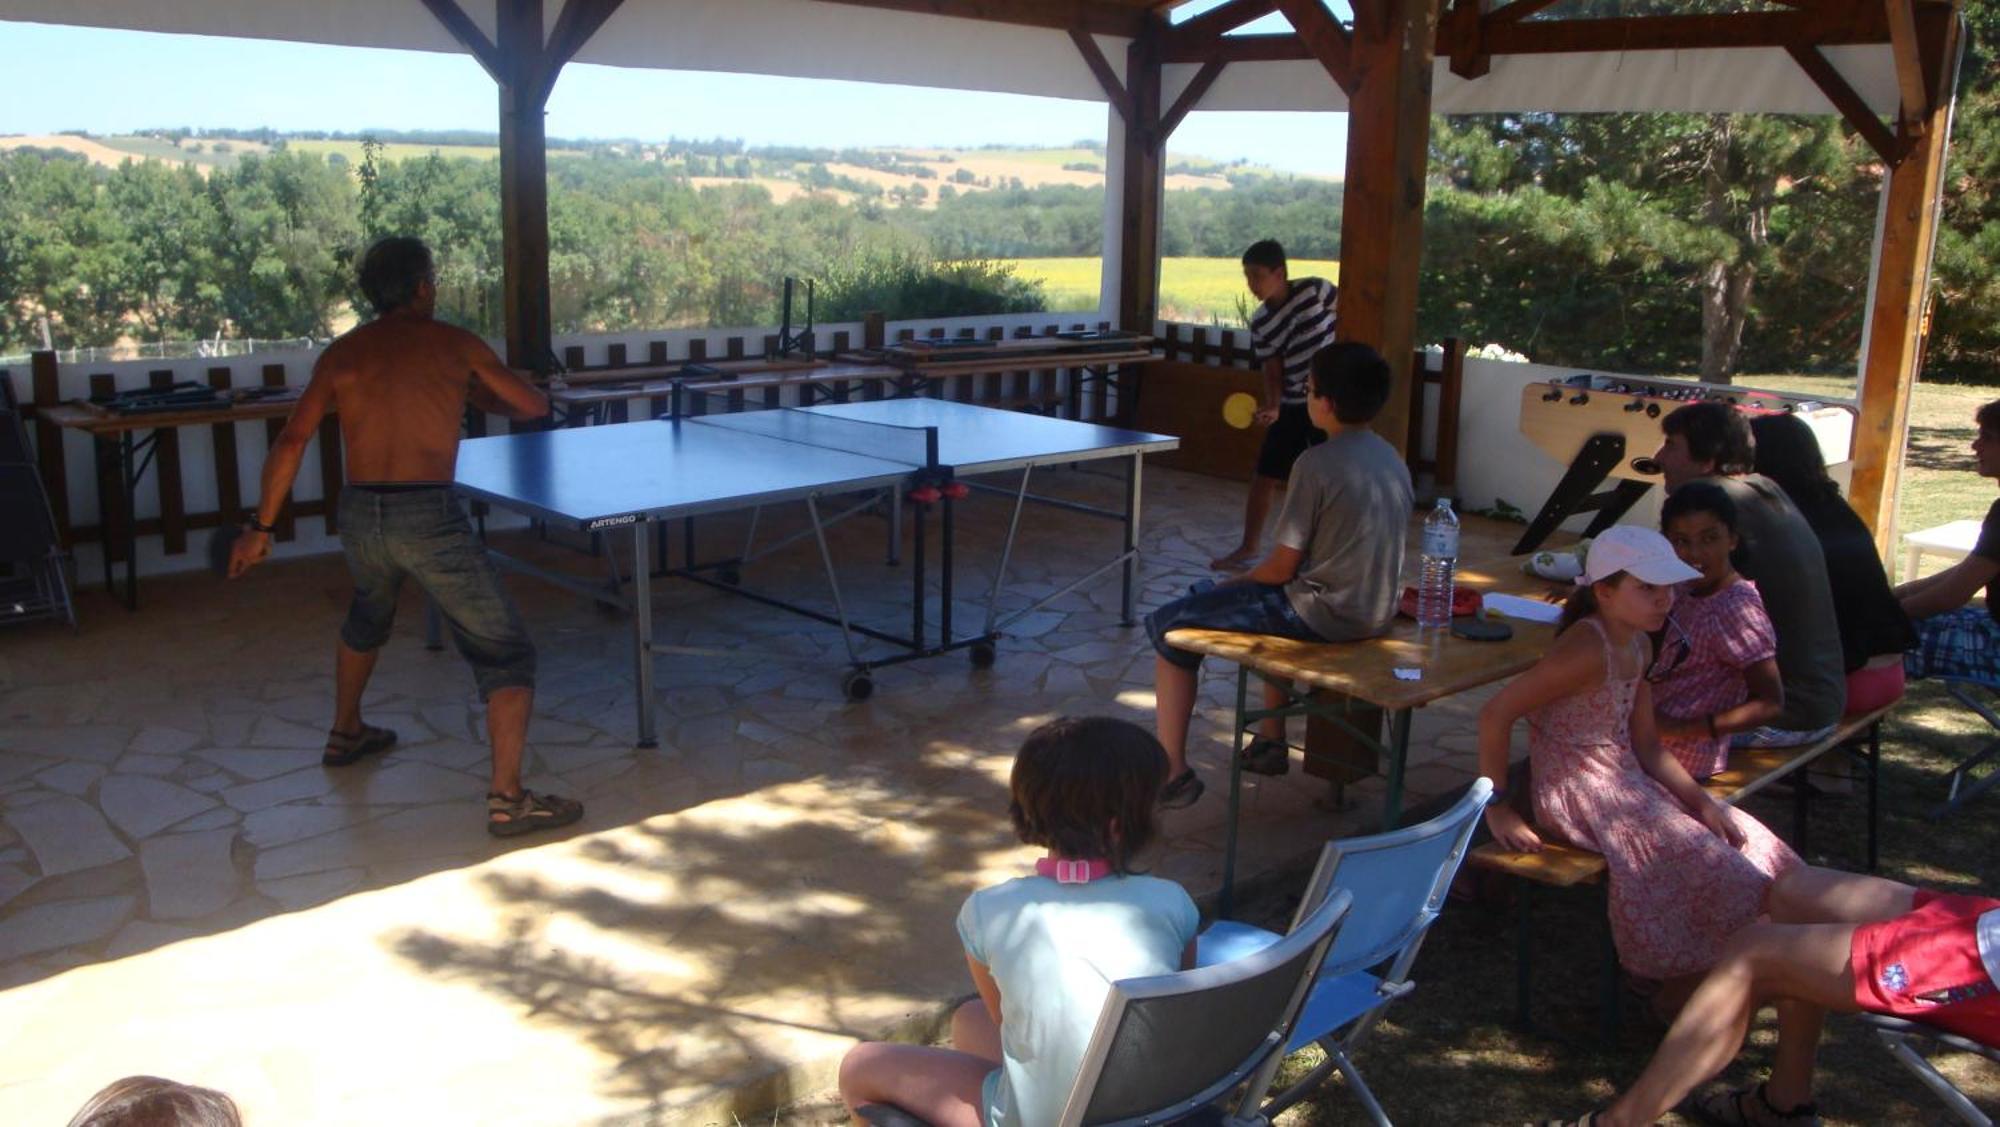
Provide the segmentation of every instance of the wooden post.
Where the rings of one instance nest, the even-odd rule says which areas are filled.
[[[540,0],[502,0],[496,5],[497,27],[496,43],[503,75],[498,88],[501,207],[507,358],[509,366],[540,371],[549,363],[552,340],[544,103],[536,98],[545,61],[543,8]]]
[[[1923,311],[1928,288],[1959,43],[1955,18],[1925,44],[1940,52],[1939,85],[1928,110],[1904,107],[1903,116],[1915,133],[1901,160],[1889,170],[1865,355],[1862,359],[1849,501],[1873,531],[1879,552],[1887,555],[1893,535],[1910,398],[1922,354]]]
[[[1151,333],[1157,314],[1163,151],[1157,135],[1161,124],[1161,20],[1152,19],[1128,47],[1125,80],[1127,114],[1120,121],[1123,132],[1121,188],[1118,327],[1122,330]]]
[[[1357,18],[1349,55],[1352,83],[1342,227],[1338,339],[1360,341],[1377,348],[1390,364],[1395,381],[1387,404],[1373,427],[1400,450],[1406,442],[1411,385],[1431,97],[1431,75],[1438,20],[1437,0],[1357,0]]]

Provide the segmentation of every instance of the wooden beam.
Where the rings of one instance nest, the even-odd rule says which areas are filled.
[[[1241,26],[1278,10],[1278,0],[1228,0],[1228,2],[1172,27],[1164,33],[1163,50],[1169,53],[1202,49],[1211,45],[1218,39]]]
[[[1092,2],[1088,0],[819,0],[823,2],[1062,30],[1076,28],[1095,33],[1124,37],[1137,36],[1151,17],[1144,10],[1114,3]]]
[[[566,0],[548,40],[543,56],[543,65],[531,101],[544,106],[560,74],[561,70],[622,5],[623,0]]]
[[[1946,149],[1950,100],[1940,100],[1915,122],[1916,144],[1888,174],[1857,405],[1849,501],[1873,530],[1878,549],[1886,555],[1892,542],[1907,431],[1909,399],[1922,362],[1925,300],[1928,292]],[[1957,66],[1959,21],[1954,20],[1938,45],[1949,71]]]
[[[1348,32],[1334,19],[1321,0],[1280,0],[1279,7],[1294,28],[1298,41],[1307,48],[1310,57],[1319,61],[1340,88],[1351,97],[1354,93],[1355,85],[1351,55],[1352,40]]]
[[[1394,383],[1386,406],[1372,426],[1402,452],[1407,445],[1416,317],[1425,187],[1427,172],[1433,65],[1439,18],[1437,0],[1386,0],[1379,34],[1354,36],[1340,252],[1338,339],[1364,342],[1378,349],[1391,367]]]
[[[1111,105],[1128,125],[1132,123],[1132,111],[1131,98],[1125,85],[1113,70],[1090,33],[1072,28],[1069,32],[1070,37],[1102,89]]]
[[[1490,73],[1491,57],[1484,44],[1485,19],[1491,17],[1481,15],[1485,0],[1460,0],[1448,9],[1443,20],[1455,34],[1456,49],[1449,56],[1451,73],[1461,78],[1472,80]],[[1518,7],[1519,3],[1508,7]]]
[[[1119,123],[1122,130],[1118,310],[1118,328],[1150,333],[1157,317],[1159,253],[1163,183],[1161,125],[1161,77],[1160,42],[1165,26],[1158,20],[1128,46],[1125,85],[1130,94],[1130,113]]]
[[[1560,0],[1515,0],[1488,13],[1487,20],[1496,23],[1513,23],[1518,22],[1555,4]]]
[[[1900,97],[1899,121],[1913,123],[1928,115],[1931,103],[1924,77],[1924,72],[1915,19],[1914,0],[1884,0],[1884,7]]]
[[[1156,148],[1163,153],[1166,142],[1187,114],[1194,109],[1227,64],[1221,61],[1212,59],[1204,62],[1200,68],[1163,116],[1156,131],[1155,142]]]
[[[1816,47],[1789,44],[1786,49],[1794,60],[1848,122],[1876,152],[1887,166],[1893,167],[1901,161],[1908,147],[1882,122]]]
[[[460,42],[496,83],[505,81],[496,47],[454,0],[422,0],[423,4],[454,38]]]
[[[1434,52],[1445,57],[1483,51],[1496,56],[1606,51],[1687,50],[1715,47],[1786,47],[1795,43],[1819,46],[1889,43],[1886,12],[1874,2],[1859,6],[1841,3],[1806,10],[1728,14],[1510,22],[1496,19],[1506,8],[1490,13],[1477,32],[1470,32],[1454,21],[1444,21],[1439,30]],[[1208,48],[1177,47],[1163,54],[1164,63],[1198,63],[1212,57],[1228,62],[1303,61],[1318,57],[1296,36],[1262,34],[1224,37]],[[1931,17],[1931,4],[1918,9],[1919,22]]]
[[[549,245],[544,104],[535,98],[544,88],[544,76],[555,69],[547,65],[542,0],[496,0],[498,58],[503,76],[498,92],[504,311],[506,318],[506,359],[511,367],[545,372],[552,358],[552,307],[549,271]]]

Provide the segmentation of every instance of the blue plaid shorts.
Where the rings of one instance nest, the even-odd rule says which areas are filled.
[[[1201,628],[1270,635],[1312,641],[1322,641],[1295,611],[1282,586],[1240,582],[1197,592],[1162,606],[1147,616],[1144,623],[1158,655],[1185,669],[1198,669],[1203,655],[1173,647],[1165,641],[1166,632],[1181,628]]]
[[[1912,678],[1936,677],[1967,680],[2000,688],[2000,624],[1996,624],[1985,608],[1968,606],[1915,621],[1919,637],[1918,646],[1905,654],[1905,673]]]

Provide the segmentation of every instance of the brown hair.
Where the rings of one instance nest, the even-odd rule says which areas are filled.
[[[1978,429],[2000,433],[2000,398],[1980,406],[1975,415],[1975,420]]]
[[[1598,612],[1599,602],[1594,589],[1600,584],[1607,584],[1614,587],[1621,583],[1628,573],[1621,570],[1603,578],[1584,584],[1578,584],[1565,601],[1555,632],[1558,637],[1582,619]]]
[[[1132,722],[1110,717],[1062,718],[1048,722],[1030,734],[1017,754],[1012,771],[1009,816],[1021,841],[1047,847],[1063,858],[1107,860],[1118,874],[1130,872],[1129,861],[1149,844],[1155,833],[1155,805],[1168,768],[1165,751],[1153,735]]]
[[[1726,475],[1751,473],[1755,462],[1754,438],[1748,420],[1734,406],[1714,401],[1703,401],[1685,405],[1667,414],[1660,422],[1664,435],[1682,435],[1690,456],[1696,461],[1713,463],[1715,473]]]
[[[68,1127],[242,1127],[239,1111],[230,1097],[222,1092],[152,1076],[138,1075],[116,1080],[93,1096],[71,1119]]]

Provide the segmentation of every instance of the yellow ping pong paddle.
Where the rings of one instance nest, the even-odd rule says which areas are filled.
[[[1253,423],[1258,406],[1258,400],[1251,394],[1238,392],[1225,397],[1222,408],[1222,415],[1225,422],[1231,427],[1237,429],[1246,429]]]

